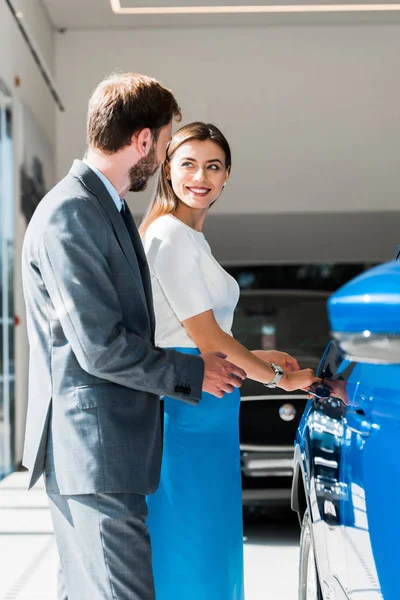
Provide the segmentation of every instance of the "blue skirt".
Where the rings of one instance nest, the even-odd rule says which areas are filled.
[[[204,392],[197,407],[169,397],[164,397],[164,448],[160,484],[156,493],[148,497],[148,525],[151,537],[153,568],[157,600],[244,600],[242,508],[239,437],[238,424],[240,400],[239,390],[235,389],[231,394],[226,394],[221,399]],[[199,354],[199,350],[191,348],[174,348],[182,353]]]

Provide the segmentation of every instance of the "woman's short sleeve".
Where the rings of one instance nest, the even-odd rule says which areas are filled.
[[[147,255],[150,267],[159,282],[169,304],[179,320],[182,321],[213,308],[209,292],[199,262],[200,255],[198,246],[190,231],[181,226],[176,226],[166,235],[153,235],[147,249]]]

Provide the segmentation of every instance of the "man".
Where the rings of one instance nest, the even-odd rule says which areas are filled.
[[[161,451],[159,396],[164,394],[194,404],[200,400],[202,389],[218,396],[241,385],[245,373],[216,353],[196,357],[154,347],[154,319],[149,271],[140,238],[132,217],[123,199],[128,190],[140,191],[165,157],[166,145],[170,138],[173,118],[180,118],[180,110],[172,93],[156,81],[142,75],[128,74],[110,76],[96,88],[89,103],[87,126],[88,150],[83,162],[76,160],[67,176],[50,191],[39,205],[27,230],[23,252],[23,278],[30,346],[30,382],[24,465],[30,469],[30,488],[43,472],[62,566],[59,598],[71,600],[154,600],[149,538],[145,523],[147,514],[145,495],[154,492],[158,485]]]

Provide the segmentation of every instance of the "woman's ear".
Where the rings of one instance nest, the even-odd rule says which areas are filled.
[[[167,161],[164,166],[166,176],[169,181],[171,180],[170,167],[170,165]]]
[[[226,185],[230,175],[230,167],[227,168],[229,169],[226,169],[225,179],[223,184],[223,188],[225,188]]]

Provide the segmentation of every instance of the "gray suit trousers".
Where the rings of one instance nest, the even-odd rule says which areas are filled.
[[[155,596],[151,562],[151,551],[149,535],[146,524],[147,510],[145,496],[127,493],[113,494],[98,493],[85,495],[69,495],[48,494],[56,541],[61,559],[61,568],[57,600],[155,600]]]

